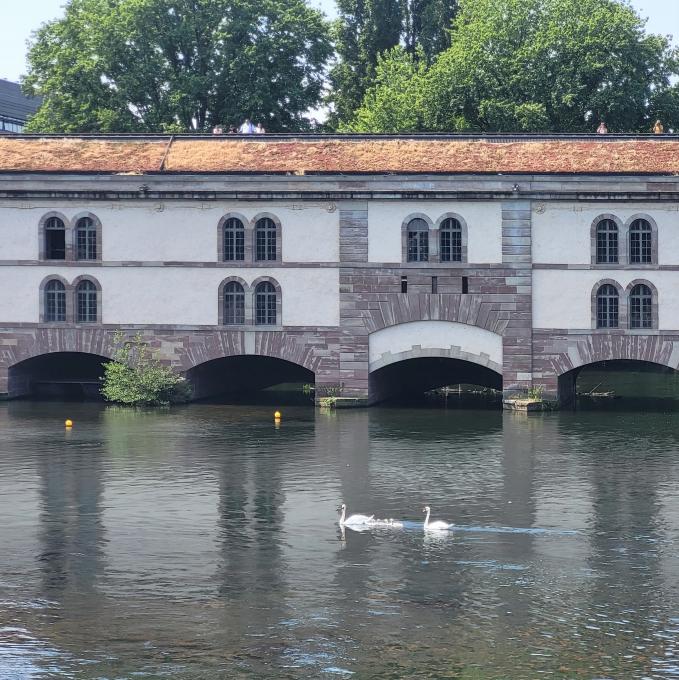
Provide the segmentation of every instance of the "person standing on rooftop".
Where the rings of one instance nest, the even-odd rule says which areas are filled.
[[[655,123],[653,130],[652,130],[654,134],[659,135],[663,134],[664,132],[664,127],[661,121],[658,119]]]
[[[241,134],[252,134],[255,132],[255,128],[249,118],[246,118],[240,127],[238,131]]]
[[[266,132],[264,128],[261,123],[262,122],[259,122],[254,130],[255,134],[263,134]]]
[[[608,134],[608,129],[604,121],[601,121],[598,127],[596,132],[601,135]]]

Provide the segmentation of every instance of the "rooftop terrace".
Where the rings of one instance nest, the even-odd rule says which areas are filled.
[[[679,175],[679,135],[430,135],[266,135],[78,135],[12,135],[0,137],[0,173],[123,173],[308,174],[587,174]]]

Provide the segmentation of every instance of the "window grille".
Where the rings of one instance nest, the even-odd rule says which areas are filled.
[[[76,259],[81,260],[97,260],[97,230],[94,221],[88,217],[84,217],[78,220],[76,227]]]
[[[44,227],[45,247],[45,257],[49,260],[65,260],[66,253],[65,242],[65,226],[63,221],[57,217],[50,217],[46,222]]]
[[[258,325],[275,325],[277,321],[277,299],[275,287],[269,282],[260,282],[255,289],[255,323]]]
[[[45,321],[50,322],[64,322],[66,319],[66,292],[64,284],[57,280],[50,280],[45,287]]]
[[[598,289],[597,296],[597,328],[618,328],[619,322],[619,299],[617,290],[613,285],[605,284]]]
[[[224,325],[241,325],[245,323],[245,294],[243,286],[237,282],[233,281],[228,283],[224,286]]]
[[[256,261],[275,261],[277,253],[276,232],[276,226],[273,220],[269,218],[262,218],[257,221],[255,228],[256,248]]]
[[[245,258],[245,231],[243,223],[237,218],[228,218],[224,224],[224,261],[243,261]]]
[[[409,222],[407,228],[407,261],[412,262],[424,262],[428,261],[429,253],[429,228],[427,222],[419,217]]]
[[[619,245],[618,241],[619,237],[617,224],[612,220],[606,219],[598,223],[596,232],[597,236],[597,263],[606,264],[615,263],[619,263]]]
[[[630,228],[630,263],[637,263],[648,264],[652,263],[652,229],[650,223],[643,219],[637,219],[632,224]]]
[[[97,323],[97,289],[95,284],[91,281],[87,280],[83,280],[78,285],[76,289],[76,323]]]
[[[458,220],[453,218],[447,218],[441,224],[439,233],[440,247],[440,258],[442,262],[462,262],[462,226]]]
[[[652,308],[653,304],[652,291],[646,284],[638,284],[633,287],[630,293],[630,328],[635,329],[649,329],[653,327]]]

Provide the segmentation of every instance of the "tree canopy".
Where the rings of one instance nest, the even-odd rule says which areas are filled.
[[[414,59],[430,61],[441,51],[450,45],[450,28],[458,6],[458,0],[336,0],[339,17],[334,26],[335,46],[338,60],[330,75],[331,86],[329,101],[334,105],[330,123],[334,125],[350,119],[374,80],[378,60],[381,54],[399,45]]]
[[[43,25],[35,34],[28,55],[29,71],[24,83],[27,92],[44,96],[43,105],[27,126],[29,130],[46,132],[121,131],[169,131],[206,130],[217,124],[239,123],[245,117],[262,122],[268,131],[305,130],[308,126],[307,111],[321,102],[325,66],[332,51],[329,30],[321,13],[298,0],[69,0],[64,18]]]
[[[629,5],[618,0],[461,0],[459,13],[453,26],[451,47],[439,54],[429,68],[421,69],[415,59],[400,46],[383,55],[376,68],[375,80],[349,124],[342,129],[363,132],[448,131],[547,131],[570,132],[593,131],[603,119],[611,131],[648,131],[657,117],[667,126],[679,126],[679,86],[672,84],[672,76],[679,74],[679,56],[666,37],[647,34],[642,20]]]

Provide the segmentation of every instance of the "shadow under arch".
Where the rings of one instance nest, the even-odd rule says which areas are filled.
[[[100,389],[104,372],[103,365],[111,359],[102,355],[85,352],[72,352],[66,351],[42,354],[20,361],[9,368],[8,376],[9,380],[8,387],[9,398],[63,399],[70,400],[101,400]]]
[[[663,363],[646,360],[624,358],[626,359],[606,359],[580,365],[560,375],[558,379],[558,391],[559,401],[562,406],[595,406],[599,408],[618,408],[625,409],[631,407],[654,409],[672,406],[674,411],[679,409],[679,371]]]
[[[186,378],[193,390],[193,398],[197,400],[208,400],[249,401],[258,393],[272,386],[290,383],[315,384],[315,375],[313,371],[299,364],[275,357],[263,355],[233,355],[210,360],[195,366],[186,372]]]

